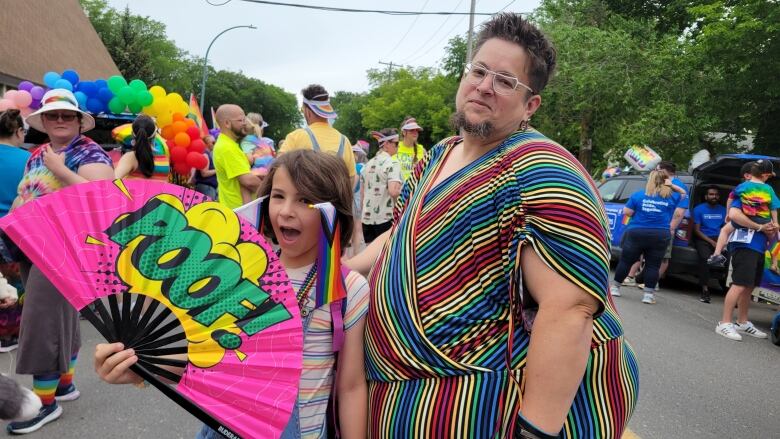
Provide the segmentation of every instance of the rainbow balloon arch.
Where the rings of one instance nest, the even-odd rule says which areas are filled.
[[[69,69],[59,73],[51,71],[44,74],[42,80],[46,87],[36,85],[29,81],[20,82],[17,90],[7,90],[0,100],[0,111],[15,108],[20,110],[23,116],[27,116],[41,107],[41,99],[47,90],[57,88],[66,89],[74,93],[81,110],[94,114],[145,114],[154,118],[168,147],[171,167],[177,174],[188,175],[193,168],[199,169],[204,160],[200,158],[206,146],[201,139],[210,133],[193,95],[187,103],[179,93],[169,93],[159,85],[148,87],[146,83],[139,79],[133,79],[129,82],[121,75],[112,76],[107,79],[99,79],[92,81],[82,81],[75,70]]]

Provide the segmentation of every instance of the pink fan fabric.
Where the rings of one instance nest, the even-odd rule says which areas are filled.
[[[81,309],[99,298],[127,291],[154,297],[170,308],[180,320],[189,318],[189,323],[183,325],[188,340],[189,363],[176,390],[243,437],[279,437],[287,423],[297,398],[302,362],[303,337],[301,320],[294,293],[281,264],[270,246],[251,224],[223,206],[207,200],[200,193],[170,184],[147,180],[91,182],[69,187],[26,204],[0,220],[0,226],[44,273],[76,309]],[[143,270],[135,266],[130,255],[139,249],[138,240],[118,244],[129,219],[155,214],[154,205],[186,223],[189,232],[168,233],[162,239],[175,240],[177,236],[194,236],[193,241],[182,244],[195,250],[209,241],[208,258],[189,264],[190,270],[209,270],[212,275],[217,261],[229,269],[216,273],[221,282],[239,272],[238,284],[251,293],[241,304],[251,310],[260,305],[273,306],[274,312],[259,316],[248,325],[227,312],[208,324],[194,320],[205,313],[181,305],[191,299],[189,293],[175,303],[161,293],[161,282],[151,282]],[[225,330],[235,343],[240,337],[240,346],[233,350],[215,341]],[[221,313],[223,304],[231,305],[226,298],[207,310]],[[177,255],[160,256],[158,268]],[[225,297],[235,299],[237,287],[227,291]],[[180,276],[198,276],[182,270]],[[221,332],[213,334],[218,325]]]

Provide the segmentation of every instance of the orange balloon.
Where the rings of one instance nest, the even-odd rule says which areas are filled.
[[[184,122],[186,123],[188,128],[191,127],[196,126],[196,122],[192,119],[188,118],[185,118]]]
[[[176,134],[180,133],[185,132],[188,127],[186,123],[182,121],[175,121],[177,122],[173,122],[172,127],[173,125],[173,130]]]
[[[163,126],[161,133],[163,138],[168,139],[173,139],[176,133],[175,134],[174,128],[172,125],[168,125],[164,127]]]
[[[188,147],[191,141],[190,137],[187,133],[183,132],[182,132],[175,134],[174,141],[177,146],[184,147],[184,148]]]
[[[184,121],[185,119],[185,118],[182,114],[177,112],[178,113],[173,113],[172,118],[172,119],[174,122],[179,121]]]

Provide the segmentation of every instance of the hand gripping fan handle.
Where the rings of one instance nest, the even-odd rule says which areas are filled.
[[[220,422],[211,415],[195,404],[183,395],[179,393],[172,387],[162,381],[155,375],[142,366],[136,363],[129,367],[130,369],[160,391],[170,399],[179,405],[212,429],[225,437],[233,439],[242,439],[242,436],[233,431],[230,427]]]

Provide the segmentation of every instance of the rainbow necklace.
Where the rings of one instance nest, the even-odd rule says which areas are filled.
[[[300,311],[302,317],[306,317],[308,315],[308,311],[305,307],[306,302],[309,297],[311,288],[313,287],[317,270],[316,260],[307,274],[301,286],[298,291],[297,296],[297,300]]]

